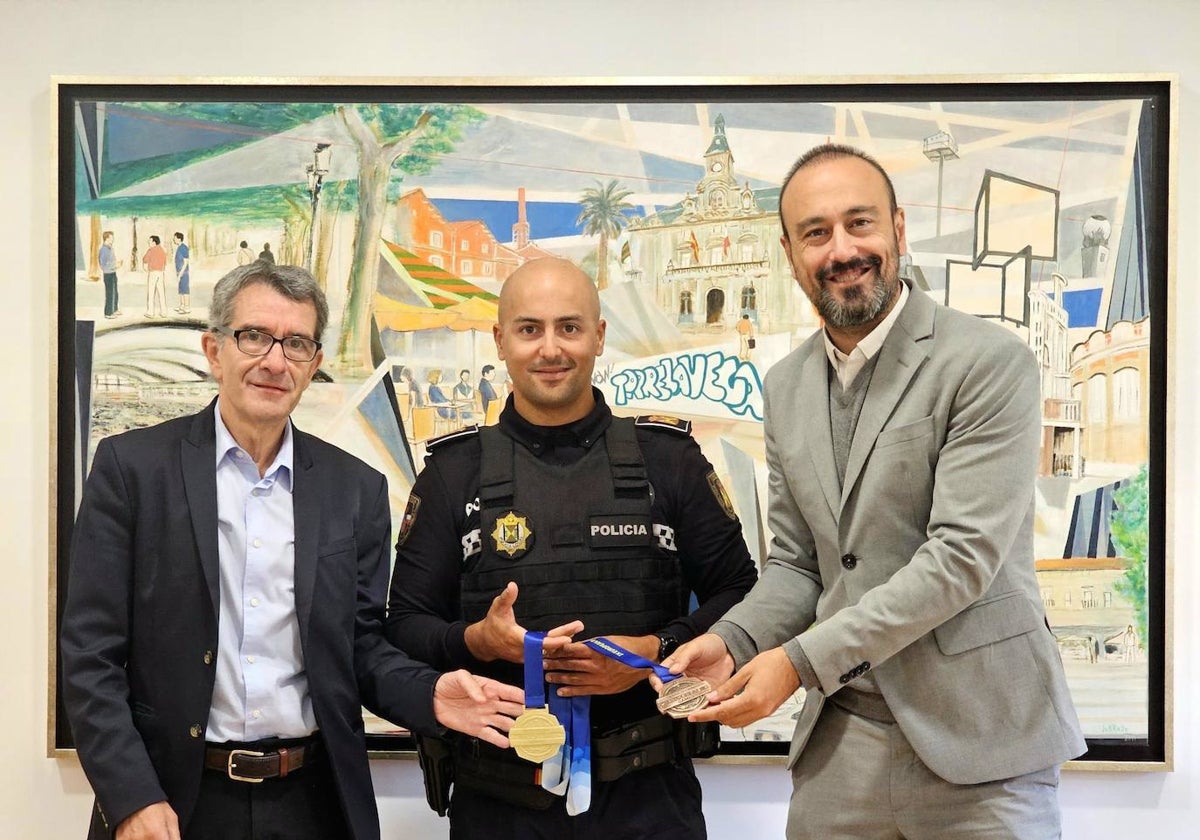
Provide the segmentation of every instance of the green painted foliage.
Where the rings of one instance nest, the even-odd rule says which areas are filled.
[[[326,117],[336,119],[336,103],[187,102],[139,102],[108,104],[113,117],[138,117],[196,123],[235,135],[230,141],[200,149],[173,152],[124,162],[104,161],[104,187],[106,195],[204,160],[215,158],[242,146]],[[307,186],[298,183],[160,196],[138,196],[77,201],[78,212],[112,215],[151,215],[211,217],[239,222],[269,221],[287,217],[297,202],[302,206],[308,203]],[[387,137],[404,133],[415,125],[422,112],[431,114],[428,128],[409,153],[394,162],[388,198],[397,198],[404,175],[426,174],[436,166],[441,156],[452,152],[466,126],[484,119],[485,113],[464,104],[355,104],[364,119]],[[349,182],[344,197],[352,203],[358,200],[354,182]]]
[[[1150,638],[1147,634],[1148,628],[1147,576],[1149,531],[1148,508],[1148,466],[1144,464],[1135,475],[1114,494],[1115,509],[1110,516],[1110,527],[1113,540],[1118,552],[1129,562],[1123,576],[1115,584],[1116,591],[1134,607],[1136,629],[1139,637],[1144,643]]]

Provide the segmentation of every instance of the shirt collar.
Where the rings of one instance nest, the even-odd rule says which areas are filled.
[[[281,482],[284,488],[290,492],[292,485],[293,457],[293,444],[292,425],[289,417],[285,427],[283,437],[278,453],[269,467],[263,474],[263,478],[275,478]],[[239,457],[235,453],[242,453],[248,459],[249,453],[245,453],[224,424],[220,411],[219,397],[214,407],[216,454],[216,467],[218,468],[227,457]]]
[[[868,361],[878,353],[899,316],[909,297],[909,290],[906,282],[900,280],[900,297],[896,304],[885,318],[869,333],[861,339],[851,353],[843,353],[832,342],[827,331],[822,329],[825,347],[828,359],[835,368],[844,363],[854,354],[860,352],[863,358]]]
[[[593,386],[592,391],[595,402],[593,409],[583,418],[561,426],[540,426],[530,423],[518,413],[511,397],[501,414],[499,422],[505,433],[527,448],[535,451],[563,446],[577,446],[588,448],[597,440],[611,422],[612,414],[601,392]]]

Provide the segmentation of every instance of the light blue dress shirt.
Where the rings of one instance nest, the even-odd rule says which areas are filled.
[[[303,661],[295,603],[294,570],[294,519],[292,490],[293,436],[289,420],[278,455],[261,478],[253,458],[238,445],[221,419],[219,400],[216,409],[216,466],[220,595],[219,633],[215,683],[206,738],[209,742],[252,741],[270,737],[301,738],[317,730]]]

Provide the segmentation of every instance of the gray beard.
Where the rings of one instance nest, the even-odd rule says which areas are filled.
[[[877,270],[876,281],[865,295],[861,295],[858,289],[854,290],[854,297],[844,302],[840,300],[827,288],[822,286],[815,304],[818,312],[828,325],[838,328],[858,327],[871,322],[877,318],[884,312],[892,298],[894,289],[899,281],[898,277],[886,278]]]

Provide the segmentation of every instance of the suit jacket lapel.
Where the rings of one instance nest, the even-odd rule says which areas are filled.
[[[803,362],[799,383],[793,393],[797,403],[798,427],[811,437],[808,448],[814,471],[830,509],[831,515],[836,516],[840,506],[841,488],[839,484],[834,456],[829,408],[829,363],[824,348],[824,337],[818,334],[811,343],[811,350]]]
[[[314,593],[321,508],[319,493],[319,482],[306,436],[292,425],[294,450],[293,465],[294,560],[294,575],[295,599],[302,649],[306,646]]]
[[[843,483],[839,512],[849,496],[881,431],[929,353],[923,341],[932,336],[935,305],[921,290],[910,288],[909,298],[897,321],[885,340],[868,389],[852,442]]]
[[[195,416],[188,436],[180,441],[180,454],[183,477],[183,489],[191,519],[194,538],[215,617],[219,612],[219,568],[217,495],[215,473],[215,436],[214,401],[203,411]]]

